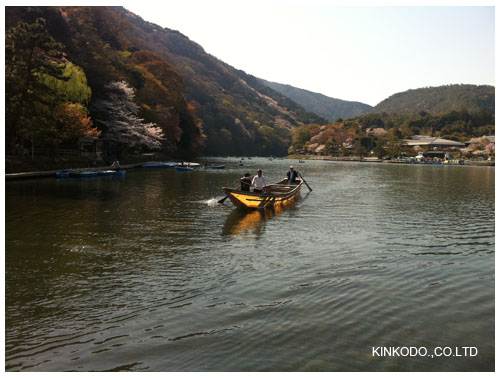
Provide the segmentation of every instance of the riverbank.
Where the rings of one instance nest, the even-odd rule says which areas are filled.
[[[26,172],[6,173],[5,176],[6,181],[14,180],[27,179],[49,177],[56,177],[56,173],[59,169],[57,170],[40,171]],[[97,171],[109,169],[111,168],[108,166],[101,166],[103,167],[81,168],[71,168],[72,171],[80,172],[83,171]],[[130,169],[139,167],[144,163],[135,163],[131,164],[120,165],[120,168],[125,169]]]
[[[63,164],[56,169],[38,170],[6,173],[5,176],[6,181],[26,179],[50,177],[55,177],[58,170],[65,169],[79,172],[82,171],[96,171],[109,169],[109,166],[89,167],[72,167],[65,164]],[[288,159],[309,160],[334,161],[370,162],[375,163],[400,164],[433,164],[431,163],[408,163],[407,161],[399,160],[383,160],[375,158],[367,158],[361,159],[358,157],[338,157],[322,156],[300,155],[291,155],[285,158]],[[465,161],[463,165],[480,166],[495,166],[495,161]],[[121,164],[121,169],[133,169],[139,167],[146,162],[144,161],[127,164]],[[441,165],[447,165],[446,163]]]
[[[56,172],[60,170],[85,171],[96,171],[109,169],[110,165],[102,165],[105,163],[101,160],[99,165],[95,165],[92,161],[86,158],[52,158],[41,156],[34,160],[12,155],[7,155],[5,159],[5,176],[6,180],[13,180],[31,178],[39,178],[55,176]],[[121,168],[126,169],[136,168],[147,162],[153,161],[159,159],[162,161],[170,161],[179,160],[179,158],[175,158],[164,156],[159,156],[155,154],[144,154],[142,155],[136,155],[120,161]]]
[[[286,157],[287,159],[310,160],[333,161],[341,161],[364,162],[382,163],[403,164],[433,164],[431,163],[417,163],[409,162],[403,159],[385,160],[376,158],[344,157],[321,156],[317,155],[290,155]],[[463,165],[484,166],[495,166],[495,161],[487,161],[465,160]],[[446,165],[449,163],[442,163],[442,165]]]

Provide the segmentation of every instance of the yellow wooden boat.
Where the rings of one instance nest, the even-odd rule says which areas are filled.
[[[298,178],[293,184],[288,184],[288,180],[286,178],[278,182],[270,185],[266,187],[264,193],[257,193],[250,191],[243,191],[239,189],[224,187],[223,190],[227,196],[235,206],[253,209],[262,209],[276,207],[288,204],[296,198],[300,192],[304,181],[302,178]]]

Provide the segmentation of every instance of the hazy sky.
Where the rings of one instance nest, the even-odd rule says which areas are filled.
[[[358,101],[374,105],[391,95],[408,89],[457,83],[494,85],[495,75],[495,7],[451,6],[375,7],[361,6],[355,7],[337,6],[327,0],[279,1],[167,0],[152,6],[146,2],[131,1],[122,3],[129,10],[158,25],[179,31],[200,45],[210,54],[233,66],[257,77],[306,89],[340,99]]]

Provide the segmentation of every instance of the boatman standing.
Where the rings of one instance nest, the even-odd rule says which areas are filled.
[[[294,184],[297,177],[298,173],[299,172],[295,171],[293,166],[290,166],[290,170],[287,172],[287,176],[289,184]]]
[[[253,178],[252,182],[252,186],[254,186],[254,187],[253,191],[257,193],[262,193],[267,184],[265,177],[262,175],[262,171],[260,168],[257,172],[257,175]]]

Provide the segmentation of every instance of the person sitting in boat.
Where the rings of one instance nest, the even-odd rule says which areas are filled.
[[[293,166],[290,166],[290,170],[287,172],[287,176],[289,184],[294,184],[297,177],[298,173],[299,172],[295,171]]]
[[[243,176],[240,180],[241,184],[241,190],[244,191],[250,191],[250,187],[252,184],[252,180],[250,177],[250,173],[245,173],[244,178]]]
[[[116,159],[114,159],[114,160],[110,167],[111,169],[115,169],[116,171],[120,170],[120,164],[118,160]]]
[[[261,193],[266,190],[267,184],[265,177],[262,175],[262,171],[260,168],[257,172],[257,174],[253,179],[251,185],[254,186],[253,192],[260,193]]]

